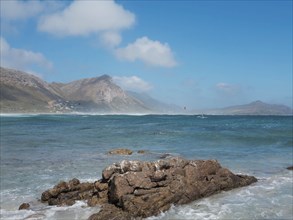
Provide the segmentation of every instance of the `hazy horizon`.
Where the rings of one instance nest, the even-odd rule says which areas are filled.
[[[116,83],[126,90],[146,93],[163,102],[193,109],[218,108],[249,103],[258,100],[273,104],[283,104],[292,108],[292,1],[165,1],[144,1],[140,2],[132,1],[14,1],[1,1],[1,66],[20,70],[34,74],[49,82],[60,82],[65,83],[76,80],[100,76],[104,74],[110,75]]]

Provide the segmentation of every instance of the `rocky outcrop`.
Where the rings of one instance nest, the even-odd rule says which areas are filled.
[[[292,170],[293,170],[293,166],[290,166],[285,169]]]
[[[109,219],[120,219],[143,218],[158,214],[169,209],[173,203],[175,205],[185,204],[200,198],[206,197],[219,192],[223,190],[227,190],[248,185],[257,181],[256,177],[243,175],[236,175],[227,169],[222,167],[216,160],[187,160],[177,157],[174,157],[153,162],[131,161],[123,161],[112,165],[103,170],[102,175],[102,179],[92,183],[81,183],[76,179],[66,182],[61,182],[53,188],[46,191],[42,194],[42,201],[46,202],[50,205],[72,205],[75,200],[83,199],[87,200],[90,206],[94,206],[98,204],[103,204],[100,212],[89,217],[90,220]]]

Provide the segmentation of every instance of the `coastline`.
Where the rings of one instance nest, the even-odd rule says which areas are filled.
[[[202,114],[182,113],[117,113],[98,113],[80,112],[60,113],[48,113],[44,112],[34,113],[36,112],[30,113],[25,112],[23,113],[0,113],[0,117],[3,116],[3,117],[24,116],[29,116],[46,115],[50,116],[51,115],[61,115],[59,116],[66,115],[74,115],[72,116],[77,115],[84,116],[82,115],[95,116],[108,116],[106,115],[113,116],[157,116],[155,115],[161,116],[165,116],[163,115],[170,116],[201,116],[203,115],[207,117],[210,116],[229,116],[234,117],[232,116],[239,117],[237,116],[242,117],[260,117],[264,116],[271,117],[282,117],[282,116],[286,117],[293,116],[293,114],[287,114],[289,115],[284,114],[280,115],[281,114]]]
[[[124,159],[139,160],[153,160],[163,156],[157,152],[165,154],[170,153],[190,159],[216,159],[225,167],[231,168],[232,172],[252,175],[259,179],[258,183],[251,186],[222,193],[182,206],[175,206],[165,213],[157,217],[151,217],[151,219],[188,219],[195,215],[194,219],[211,218],[218,217],[219,219],[247,217],[251,219],[268,217],[272,219],[291,218],[292,208],[290,204],[292,198],[292,171],[284,169],[292,164],[292,117],[251,117],[209,116],[205,119],[201,119],[194,116],[119,116],[115,115],[105,116],[75,116],[69,115],[30,116],[24,119],[19,117],[1,117],[1,217],[8,219],[23,219],[33,214],[46,216],[46,220],[67,218],[74,219],[86,219],[89,212],[94,213],[98,212],[98,208],[82,208],[86,203],[77,203],[74,208],[53,206],[49,208],[37,202],[37,206],[30,211],[25,210],[17,211],[19,205],[23,202],[35,201],[43,191],[53,186],[61,180],[69,181],[73,176],[82,181],[92,181],[101,178],[100,174],[104,168],[113,163]],[[131,155],[109,155],[105,153],[114,148],[127,148],[136,152]],[[148,150],[153,153],[138,154],[137,150]]]

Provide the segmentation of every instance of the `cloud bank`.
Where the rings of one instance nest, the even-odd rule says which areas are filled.
[[[112,0],[98,1],[100,0],[86,1],[77,0],[65,3],[61,1],[46,1],[34,0],[20,1],[11,0],[7,1],[1,1],[1,18],[5,20],[0,22],[2,26],[8,25],[5,29],[14,31],[13,26],[17,23],[33,17],[37,18],[37,27],[38,31],[47,33],[54,36],[61,37],[80,37],[93,36],[98,38],[102,44],[112,52],[116,58],[130,62],[140,61],[144,64],[150,66],[170,68],[177,65],[174,55],[170,47],[167,43],[161,43],[160,41],[152,40],[146,36],[136,39],[133,43],[129,43],[126,47],[119,47],[122,41],[122,31],[131,28],[135,24],[136,20],[135,14],[127,10],[121,5]]]
[[[167,43],[162,44],[161,42],[157,41],[150,40],[148,37],[144,37],[137,39],[134,43],[128,44],[126,47],[122,48],[118,48],[115,52],[116,56],[120,59],[130,61],[132,62],[137,60],[141,61],[146,64],[152,66],[169,67],[173,67],[177,65],[177,63],[175,60],[173,53],[171,49]]]
[[[1,18],[8,20],[12,20],[27,19],[27,18],[35,16],[40,13],[44,10],[44,4],[38,1],[20,1],[11,0],[7,1],[1,1],[1,9],[0,7],[1,13]]]
[[[111,48],[113,48],[117,46],[121,43],[122,39],[121,35],[119,33],[115,32],[106,32],[100,35],[100,39],[103,44],[103,45],[107,46]]]
[[[127,90],[131,90],[133,91],[144,92],[148,91],[153,88],[152,87],[149,83],[136,76],[129,76],[131,77],[122,76],[124,77],[114,76],[113,79],[115,83],[116,83],[124,89]]]
[[[14,0],[2,0],[1,3],[0,12],[1,19],[2,19],[6,22],[24,21],[25,20],[34,17],[41,15],[39,14],[49,13],[56,10],[61,8],[65,4],[61,1],[51,1],[29,0],[24,1]],[[2,20],[1,23],[3,22]]]
[[[39,21],[38,26],[38,30],[44,32],[57,36],[65,37],[68,36],[87,36],[91,34],[98,34],[104,44],[112,47],[118,45],[121,41],[120,31],[130,28],[135,22],[135,15],[129,11],[126,10],[120,5],[111,0],[107,1],[74,1],[67,7],[61,11],[48,15],[42,17]]]
[[[52,63],[43,56],[43,54],[27,50],[22,49],[12,48],[8,43],[3,37],[0,37],[0,55],[1,53],[0,60],[1,66],[23,70],[27,70],[29,69],[31,65],[35,65],[47,68],[48,69],[52,67]]]
[[[147,37],[138,38],[135,42],[130,44],[124,48],[117,48],[122,41],[121,32],[133,26],[135,22],[135,16],[132,12],[125,10],[122,6],[111,0],[107,1],[74,1],[66,8],[61,11],[48,15],[42,17],[38,24],[38,30],[44,32],[57,36],[65,37],[70,36],[87,36],[91,34],[97,34],[103,44],[104,45],[113,49],[115,55],[120,59],[132,62],[138,60],[142,61],[144,64],[152,66],[169,67],[173,67],[177,65],[172,51],[168,44],[151,40]]]

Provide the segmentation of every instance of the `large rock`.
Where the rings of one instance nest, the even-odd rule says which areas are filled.
[[[109,202],[136,217],[147,217],[158,214],[169,209],[172,204],[185,204],[200,198],[214,194],[223,190],[229,190],[238,187],[245,186],[257,181],[254,177],[242,175],[236,175],[224,168],[215,160],[206,160],[208,161],[199,160],[195,161],[182,159],[183,158],[174,157],[169,159],[159,160],[155,162],[123,161],[119,164],[115,164],[107,168],[103,172],[103,181],[108,182],[109,188],[108,198]]]
[[[88,205],[92,206],[103,204],[100,212],[91,216],[89,220],[108,219],[117,219],[117,215],[120,219],[143,218],[158,214],[169,209],[173,203],[175,205],[185,204],[200,198],[206,197],[219,192],[223,190],[227,190],[248,185],[257,181],[256,177],[243,175],[236,175],[227,169],[222,167],[216,160],[187,160],[177,157],[174,157],[153,162],[131,161],[123,161],[112,165],[103,170],[102,179],[92,183],[80,183],[76,178],[68,182],[61,182],[53,188],[46,191],[42,194],[42,201],[46,202],[50,205],[72,205],[76,200],[83,199],[88,201]]]

